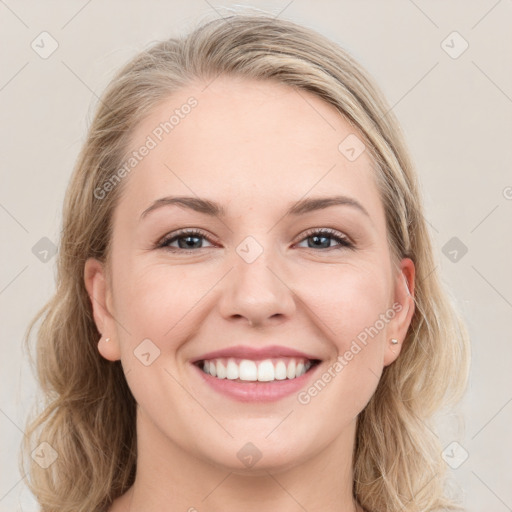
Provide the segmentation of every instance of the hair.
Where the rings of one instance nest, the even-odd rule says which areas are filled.
[[[112,177],[124,160],[135,128],[168,96],[198,81],[208,82],[220,75],[269,81],[310,92],[336,108],[363,140],[370,155],[379,192],[384,206],[390,251],[395,263],[406,256],[414,261],[416,271],[414,301],[415,309],[400,356],[393,364],[385,367],[375,393],[358,417],[353,457],[353,495],[368,512],[411,512],[460,509],[444,492],[445,465],[440,445],[431,423],[435,412],[460,400],[465,390],[469,368],[469,339],[462,317],[440,279],[423,210],[417,178],[399,124],[385,99],[366,71],[343,48],[309,28],[264,14],[238,14],[203,23],[186,35],[162,41],[139,53],[115,75],[101,97],[65,195],[55,294],[30,323],[25,340],[25,350],[37,322],[36,375],[43,396],[33,417],[29,418],[19,460],[22,474],[31,476],[25,481],[45,512],[77,512],[104,511],[133,484],[136,471],[136,403],[126,381],[120,361],[106,361],[97,350],[99,335],[84,282],[84,263],[92,256],[108,265],[113,213],[123,188],[122,182],[100,200],[94,192]],[[46,470],[28,457],[29,468],[26,472],[23,458],[44,440],[56,451],[57,458]]]

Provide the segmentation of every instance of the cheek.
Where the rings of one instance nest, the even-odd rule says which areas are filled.
[[[359,267],[346,265],[342,267],[337,271],[318,275],[310,274],[308,279],[309,287],[303,286],[302,291],[302,297],[318,316],[322,319],[327,337],[332,340],[340,353],[345,352],[350,346],[351,341],[358,338],[364,341],[364,333],[377,323],[379,332],[383,330],[379,318],[387,312],[389,293],[389,283],[384,272],[379,271],[379,269],[368,265]],[[316,282],[318,286],[312,286]]]
[[[115,295],[115,310],[116,318],[126,329],[120,329],[119,334],[124,340],[122,344],[123,360],[129,361],[129,357],[142,340],[149,339],[163,352],[174,353],[192,336],[194,331],[199,328],[203,315],[207,314],[205,308],[211,307],[212,288],[218,280],[216,271],[213,267],[203,263],[192,265],[169,264],[168,262],[154,262],[128,261],[117,266],[117,284]]]
[[[323,297],[332,296],[331,302],[324,300],[323,307],[325,323],[332,329],[325,331],[336,350],[323,376],[325,381],[329,381],[327,393],[323,393],[317,404],[326,406],[333,402],[345,405],[335,414],[342,416],[348,414],[352,417],[359,413],[365,406],[375,391],[383,368],[384,352],[386,345],[387,326],[394,313],[389,304],[389,283],[384,272],[380,271],[378,267],[346,271],[340,279],[326,281]]]
[[[322,336],[329,341],[332,348],[332,357],[325,366],[324,371],[317,378],[322,381],[310,393],[320,408],[328,407],[334,403],[344,405],[338,409],[332,409],[335,416],[343,416],[339,421],[344,421],[360,412],[374,393],[382,371],[387,327],[390,318],[389,311],[389,283],[384,272],[380,272],[378,267],[369,267],[363,268],[345,268],[329,279],[323,279],[315,294],[310,291],[302,293],[307,299],[308,304],[322,322],[315,321],[317,325],[322,327]],[[324,393],[322,382],[327,382]]]

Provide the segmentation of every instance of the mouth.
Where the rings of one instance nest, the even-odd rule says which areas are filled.
[[[230,357],[220,357],[218,358],[206,359],[195,361],[193,364],[199,368],[205,374],[219,380],[224,379],[239,383],[251,383],[266,382],[264,383],[297,379],[310,371],[321,362],[319,359],[312,359],[301,357],[284,357],[268,358],[259,360]]]
[[[208,394],[211,390],[231,399],[242,402],[251,403],[277,401],[298,392],[312,380],[322,361],[314,354],[303,352],[291,347],[276,345],[257,347],[249,345],[237,345],[203,354],[190,362],[202,384],[198,384]]]

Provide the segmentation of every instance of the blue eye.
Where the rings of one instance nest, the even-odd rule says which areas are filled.
[[[208,238],[202,231],[192,230],[182,230],[165,237],[157,246],[161,248],[168,248],[174,251],[181,249],[183,251],[187,251],[191,252],[195,249],[202,249],[201,239],[208,240]],[[178,247],[170,245],[176,241],[178,242]]]
[[[170,234],[157,244],[157,248],[163,248],[171,250],[173,252],[193,252],[197,250],[205,248],[203,244],[204,239],[212,246],[210,237],[201,231],[196,229],[184,229]],[[307,241],[308,245],[304,248],[313,249],[338,249],[349,248],[353,250],[354,246],[346,236],[334,230],[328,228],[326,229],[314,229],[304,234],[300,242]],[[330,244],[333,240],[337,244],[333,246]],[[177,242],[177,246],[173,245]]]
[[[307,232],[303,240],[308,242],[307,248],[318,249],[331,249],[350,248],[354,248],[354,246],[345,235],[331,229],[317,229]],[[333,247],[330,243],[331,241],[335,241],[338,245]]]

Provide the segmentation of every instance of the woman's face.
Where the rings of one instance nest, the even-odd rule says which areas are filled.
[[[110,280],[99,262],[88,260],[85,274],[98,328],[111,342],[100,341],[99,352],[109,360],[121,359],[127,380],[138,405],[140,427],[157,434],[163,452],[167,442],[197,458],[242,472],[257,460],[257,468],[292,468],[328,447],[352,446],[355,421],[375,391],[383,368],[397,358],[413,313],[413,292],[414,266],[407,258],[393,265],[387,242],[385,216],[368,157],[357,132],[335,109],[312,94],[273,83],[218,77],[206,88],[200,83],[174,94],[135,130],[132,141],[137,165],[123,176],[123,192],[114,214]],[[216,376],[206,374],[201,367],[205,359]],[[297,378],[302,363],[308,371]],[[177,235],[183,228],[197,233]]]

